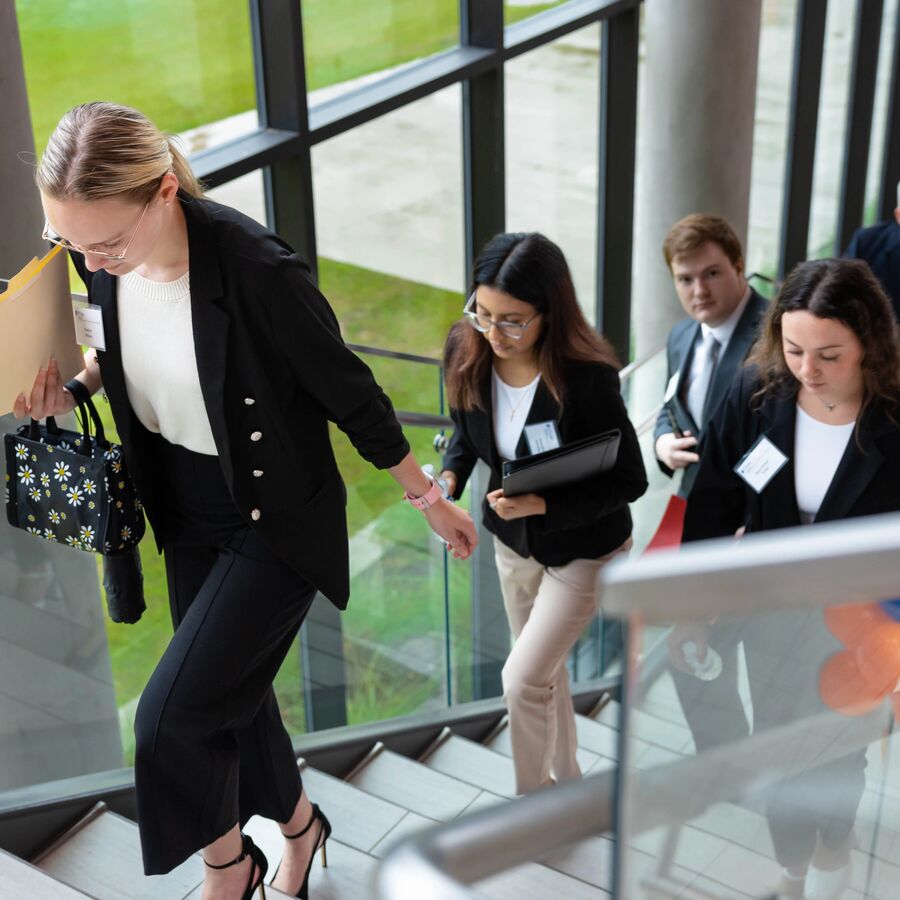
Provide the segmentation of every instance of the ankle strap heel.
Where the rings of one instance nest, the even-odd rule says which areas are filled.
[[[268,869],[268,862],[262,851],[257,847],[249,836],[242,833],[242,852],[234,859],[229,862],[218,865],[209,863],[204,858],[204,864],[209,868],[217,870],[225,869],[241,863],[249,857],[251,861],[250,875],[241,900],[251,900],[255,891],[259,889],[259,900],[266,900],[264,880]]]
[[[296,840],[308,833],[315,823],[320,823],[320,829],[313,852],[302,883],[296,897],[302,900],[308,900],[309,894],[309,879],[316,852],[321,849],[323,867],[327,867],[326,843],[331,834],[332,828],[328,819],[316,804],[312,804],[312,814],[305,827],[295,834],[284,834],[285,840]]]

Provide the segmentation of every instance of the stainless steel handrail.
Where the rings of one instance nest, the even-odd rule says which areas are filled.
[[[620,383],[624,381],[633,376],[635,372],[656,357],[657,355],[666,350],[666,344],[664,343],[642,355],[622,368],[619,372]]]
[[[458,819],[405,840],[389,851],[375,876],[377,895],[385,900],[461,900],[472,896],[462,886],[535,859],[589,837],[611,831],[613,823],[613,795],[615,772],[607,771],[581,780],[562,783],[551,790],[541,791]]]

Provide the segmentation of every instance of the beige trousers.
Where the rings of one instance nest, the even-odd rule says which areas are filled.
[[[581,773],[576,757],[577,743],[575,721],[566,662],[569,652],[599,607],[596,585],[597,574],[606,563],[632,547],[631,538],[611,553],[596,559],[577,559],[561,567],[546,567],[531,557],[525,559],[494,538],[495,557],[504,603],[515,643],[501,674],[508,711],[511,743],[518,793],[525,793],[555,782],[580,777]]]

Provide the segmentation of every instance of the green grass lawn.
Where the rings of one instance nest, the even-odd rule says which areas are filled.
[[[135,106],[168,131],[179,132],[256,107],[248,3],[203,0],[15,0],[35,136],[39,154],[63,112],[82,102],[103,99]],[[302,0],[308,88],[314,90],[448,49],[458,42],[458,0]],[[512,22],[559,3],[550,2],[536,7],[507,7],[506,22]]]

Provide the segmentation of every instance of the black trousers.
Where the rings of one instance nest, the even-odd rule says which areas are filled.
[[[164,551],[174,635],[144,690],[137,710],[135,774],[139,822],[145,871],[147,875],[167,873],[193,853],[256,814],[282,822],[289,820],[303,790],[290,738],[282,723],[272,683],[315,596],[315,590],[275,555],[251,528],[242,523],[227,494],[216,459],[169,446],[164,449],[177,505],[167,532]]]

